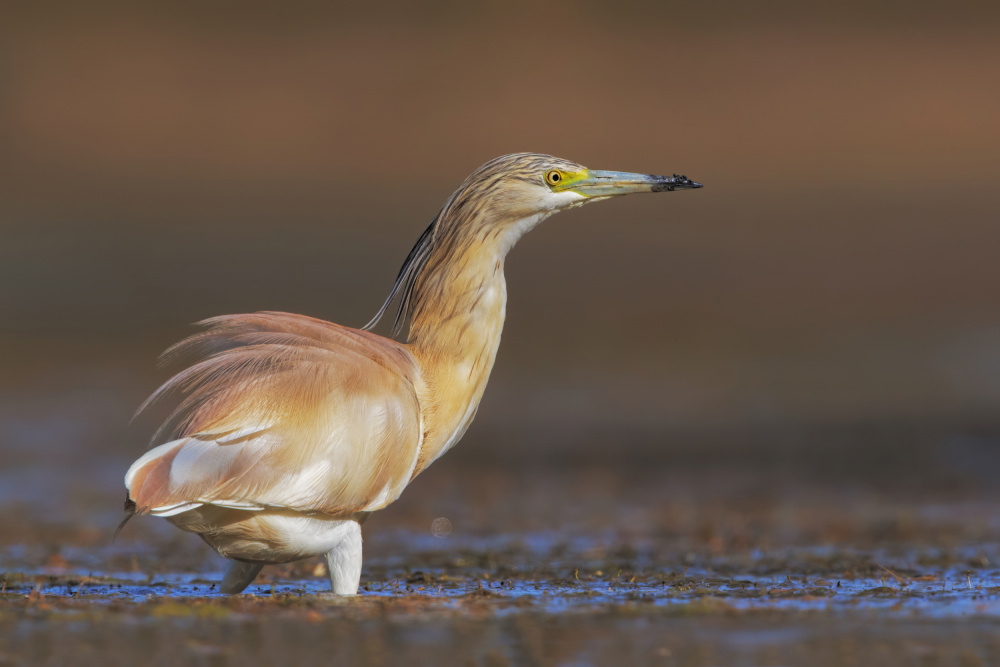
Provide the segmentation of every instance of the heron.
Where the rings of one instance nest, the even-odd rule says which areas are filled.
[[[590,170],[580,164],[544,154],[520,153],[495,158],[475,170],[453,193],[410,251],[389,295],[371,322],[360,330],[297,314],[270,312],[219,316],[200,322],[204,329],[165,351],[164,361],[194,357],[197,361],[168,380],[139,409],[171,392],[181,395],[177,406],[153,437],[154,447],[133,463],[125,475],[127,520],[138,513],[163,517],[179,528],[196,534],[230,562],[219,590],[238,594],[254,581],[263,566],[325,555],[333,594],[357,594],[362,568],[362,525],[371,513],[393,503],[412,480],[460,440],[476,414],[498,351],[506,308],[505,256],[523,235],[555,212],[626,194],[702,188],[687,177]],[[396,303],[391,335],[380,336],[370,331]]]

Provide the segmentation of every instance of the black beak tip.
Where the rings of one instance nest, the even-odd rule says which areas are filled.
[[[678,174],[673,174],[673,180],[676,187],[690,189],[703,188],[702,184],[693,181],[684,175]]]
[[[671,177],[660,177],[663,181],[655,185],[651,188],[654,192],[669,191],[673,191],[677,189],[692,189],[703,188],[702,184],[693,181],[683,175],[675,174]]]

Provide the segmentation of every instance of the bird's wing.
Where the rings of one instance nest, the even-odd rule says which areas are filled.
[[[410,479],[421,443],[422,426],[415,388],[417,365],[405,347],[381,336],[283,312],[218,317],[204,322],[209,328],[165,352],[166,359],[195,352],[205,358],[172,378],[151,397],[147,404],[170,391],[180,391],[185,398],[157,435],[159,440],[168,439],[135,462],[126,476],[126,485],[138,511],[170,516],[205,503],[244,509],[285,508],[300,511],[338,514],[378,509],[396,498]]]

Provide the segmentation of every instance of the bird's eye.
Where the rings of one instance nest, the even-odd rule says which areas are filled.
[[[551,170],[545,174],[545,179],[548,184],[554,186],[561,182],[563,177],[559,171],[555,170]]]

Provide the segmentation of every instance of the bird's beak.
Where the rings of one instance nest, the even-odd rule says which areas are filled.
[[[567,178],[561,189],[571,191],[586,197],[608,197],[643,192],[655,192],[702,188],[702,184],[693,181],[682,175],[665,176],[622,172],[589,170],[580,173],[578,178]]]

